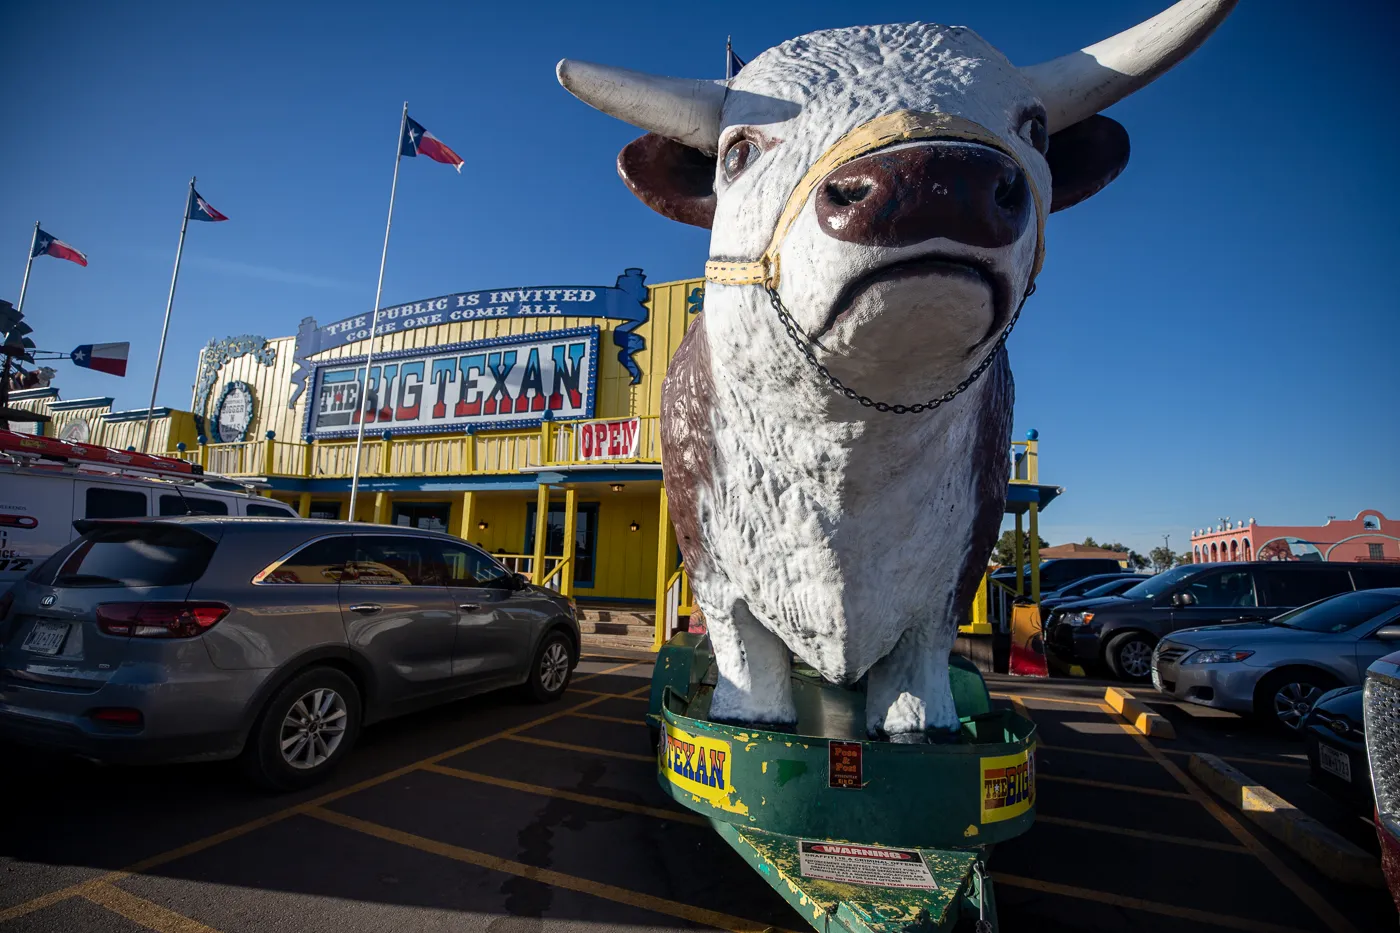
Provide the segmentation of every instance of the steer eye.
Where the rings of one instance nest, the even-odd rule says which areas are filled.
[[[723,161],[724,172],[727,180],[732,181],[761,155],[762,150],[750,140],[741,138],[732,144],[726,151]]]
[[[1045,113],[1037,111],[1025,115],[1018,131],[1021,137],[1043,155],[1048,152],[1048,136]]]

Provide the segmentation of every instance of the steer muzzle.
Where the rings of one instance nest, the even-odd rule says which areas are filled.
[[[1015,159],[980,143],[939,141],[930,143],[916,143],[877,151],[846,163],[829,174],[814,194],[818,219],[824,232],[838,240],[869,246],[901,248],[939,237],[973,247],[992,248],[1010,246],[1021,236],[1034,209],[1028,180]]]

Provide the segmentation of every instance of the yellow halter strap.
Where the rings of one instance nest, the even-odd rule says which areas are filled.
[[[779,254],[782,243],[800,214],[812,192],[825,177],[842,165],[870,152],[898,143],[926,139],[945,139],[977,142],[995,149],[1012,158],[1027,176],[1035,202],[1037,219],[1037,239],[1036,256],[1030,278],[1033,282],[1043,264],[1046,214],[1042,199],[1021,159],[997,136],[981,125],[957,115],[904,110],[880,116],[850,131],[834,143],[810,168],[791,193],[779,218],[768,246],[756,261],[707,261],[705,269],[707,281],[727,285],[763,285],[776,290],[780,279]]]

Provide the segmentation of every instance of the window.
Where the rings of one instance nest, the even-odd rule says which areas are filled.
[[[450,583],[459,586],[486,588],[511,588],[513,584],[512,573],[483,553],[472,548],[443,543],[441,550]]]
[[[1351,573],[1357,590],[1385,587],[1400,587],[1400,564],[1382,567],[1368,566],[1359,566],[1351,568]]]
[[[85,518],[114,518],[143,517],[148,514],[147,498],[145,492],[97,487],[91,487],[86,490],[85,503]]]
[[[448,528],[451,507],[449,503],[397,503],[393,505],[392,524],[402,527],[410,527],[424,530],[446,532]]]
[[[593,587],[595,582],[595,562],[599,503],[581,503],[578,507],[576,524],[575,563],[574,581],[577,587],[587,589]],[[564,526],[565,512],[562,503],[550,505],[547,520],[547,532],[546,555],[562,555],[564,548]],[[528,504],[524,553],[533,554],[537,507],[534,502]],[[545,562],[546,570],[551,567],[551,563]]]
[[[1363,530],[1380,530],[1380,521],[1378,516],[1372,515],[1365,515],[1362,520],[1362,524]]]
[[[314,519],[329,520],[339,520],[341,513],[341,504],[337,501],[318,501],[312,500],[310,509],[309,517]]]
[[[1384,547],[1382,543],[1368,543],[1368,559],[1377,560],[1384,559]]]
[[[354,539],[354,555],[349,574],[343,582],[364,585],[415,585],[442,586],[449,582],[448,570],[441,553],[441,546],[437,542],[408,535],[356,535]]]
[[[246,507],[247,516],[268,517],[295,517],[295,513],[286,506],[249,503]]]
[[[1273,623],[1314,632],[1333,634],[1344,632],[1395,609],[1400,605],[1400,597],[1377,592],[1356,592],[1344,594],[1316,605],[1287,612],[1273,619]]]
[[[253,582],[264,584],[335,584],[341,582],[346,573],[346,566],[353,556],[353,542],[349,536],[339,536],[311,542],[286,559],[257,575]]]
[[[187,585],[202,576],[215,550],[215,543],[202,535],[182,528],[153,524],[101,529],[87,533],[77,547],[71,551],[56,575],[55,585],[61,587],[95,586],[100,587],[142,587]]]
[[[1190,582],[1185,591],[1191,593],[1195,598],[1197,606],[1215,608],[1247,607],[1256,605],[1253,581],[1248,570],[1231,570],[1224,572],[1204,575]]]
[[[1302,606],[1320,599],[1351,590],[1353,585],[1345,567],[1321,567],[1311,572],[1288,566],[1260,567],[1261,581],[1266,593],[1267,605],[1282,607]]]
[[[161,494],[159,501],[159,515],[164,516],[197,515],[229,515],[228,504],[225,500],[180,494]]]

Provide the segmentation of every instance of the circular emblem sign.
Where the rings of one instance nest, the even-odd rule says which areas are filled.
[[[78,419],[66,424],[59,434],[59,439],[65,442],[75,444],[85,444],[90,440],[91,431],[89,423],[83,419]]]
[[[255,402],[252,386],[244,382],[233,382],[226,385],[215,411],[215,428],[214,433],[219,443],[232,443],[244,441],[253,419]]]

